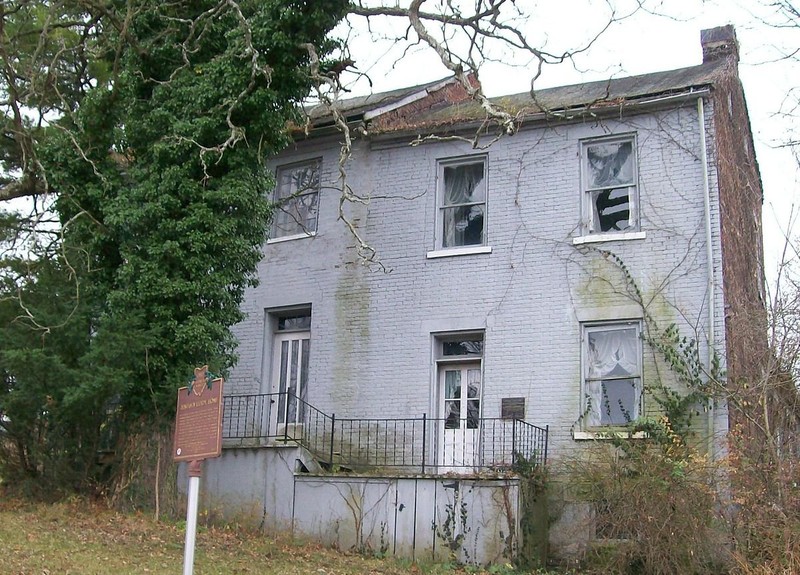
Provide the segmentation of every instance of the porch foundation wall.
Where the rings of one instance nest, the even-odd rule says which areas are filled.
[[[338,549],[379,554],[388,554],[420,561],[457,561],[470,564],[505,563],[513,558],[520,547],[520,484],[517,478],[480,479],[444,476],[399,477],[388,475],[352,476],[297,473],[306,454],[300,447],[264,448],[224,449],[222,456],[205,462],[201,486],[201,510],[223,520],[245,522],[269,532],[289,531],[296,537],[307,537]],[[187,485],[186,465],[181,465],[178,480],[182,491]],[[548,517],[535,518],[546,526]]]

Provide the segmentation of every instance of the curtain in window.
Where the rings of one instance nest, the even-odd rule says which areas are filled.
[[[483,219],[483,205],[473,205],[485,202],[484,188],[480,185],[484,177],[484,163],[478,163],[444,167],[443,230],[442,247],[469,245],[482,243]]]
[[[602,389],[602,379],[612,377],[616,379],[627,376],[639,377],[639,348],[636,335],[636,328],[603,331],[593,331],[588,334],[588,340],[586,393],[592,408],[587,415],[589,426],[599,426],[601,422],[601,415],[600,408],[603,404]]]
[[[632,142],[624,142],[588,145],[587,149],[588,171],[588,182],[590,189],[625,186],[633,184]]]

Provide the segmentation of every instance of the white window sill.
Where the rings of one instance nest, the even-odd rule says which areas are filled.
[[[636,232],[599,233],[576,237],[572,241],[573,245],[577,245],[600,242],[626,240],[637,240],[646,238],[646,232],[642,231]]]
[[[312,237],[316,236],[316,231],[304,233],[287,236],[284,236],[276,238],[271,238],[267,240],[267,244],[271,244],[278,243],[300,239]]]
[[[613,430],[609,430],[607,431],[572,431],[573,439],[577,441],[596,440],[625,439],[646,439],[649,435],[645,432],[637,432],[631,433],[627,431]]]
[[[427,252],[426,257],[430,259],[478,254],[487,254],[492,252],[492,246],[465,246],[465,247],[441,249]]]

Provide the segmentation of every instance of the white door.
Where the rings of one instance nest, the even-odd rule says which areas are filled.
[[[310,349],[310,332],[304,331],[274,334],[274,343],[272,391],[279,395],[273,396],[271,406],[271,429],[278,435],[286,434],[294,438],[302,434],[302,425],[305,415],[305,401],[307,397],[307,386]]]
[[[481,384],[481,366],[479,362],[473,363],[439,365],[439,377],[441,414],[439,459],[440,471],[463,471],[470,472],[479,462],[479,439]]]

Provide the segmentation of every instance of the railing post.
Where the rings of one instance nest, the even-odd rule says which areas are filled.
[[[335,412],[331,416],[331,424],[330,447],[330,452],[329,463],[331,467],[332,471],[334,463],[333,461],[334,453],[334,447],[335,425]]]
[[[286,394],[285,407],[283,415],[284,423],[284,445],[288,444],[288,437],[289,417],[288,419],[290,396],[290,392],[287,391]]]
[[[427,432],[427,422],[426,413],[423,413],[422,420],[423,424],[422,437],[422,461],[421,470],[423,475],[425,474],[426,458]]]
[[[548,453],[549,428],[549,424],[545,426],[544,450],[544,457],[542,463],[543,466],[546,465]]]
[[[513,417],[512,422],[512,469],[516,463],[516,456],[517,452],[516,445],[516,425],[517,419]]]

